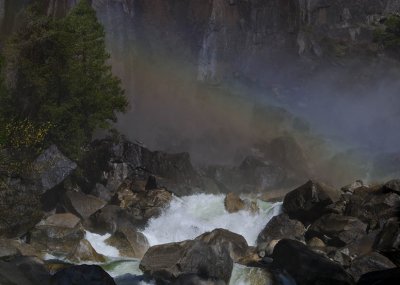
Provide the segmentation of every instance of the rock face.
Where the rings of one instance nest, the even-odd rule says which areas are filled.
[[[284,239],[275,246],[273,254],[273,265],[277,266],[286,270],[296,281],[297,285],[316,284],[355,284],[352,278],[339,264],[335,263],[324,257],[310,250],[303,244],[297,241]]]
[[[398,220],[393,218],[387,221],[383,228],[378,235],[375,241],[374,248],[376,250],[388,257],[395,263],[400,267],[400,224]]]
[[[273,248],[270,248],[270,243],[273,241],[278,241],[285,238],[290,239],[296,240],[304,242],[304,235],[306,230],[304,226],[301,222],[294,220],[290,219],[287,214],[280,214],[280,215],[273,217],[259,234],[257,240],[257,246],[259,250],[267,251],[267,254],[272,254]]]
[[[62,154],[55,145],[52,145],[39,156],[35,161],[33,166],[35,170],[35,177],[37,174],[38,180],[38,187],[43,193],[53,188],[59,184],[75,170],[77,166],[74,162],[69,159]]]
[[[51,279],[51,284],[64,285],[70,284],[79,285],[116,285],[114,281],[110,275],[103,270],[100,266],[94,265],[80,265],[78,266],[73,266],[62,270],[53,275]]]
[[[146,253],[140,264],[140,269],[147,275],[151,276],[160,282],[165,281],[171,281],[175,280],[180,276],[184,274],[194,274],[209,279],[223,280],[228,285],[233,267],[233,262],[226,247],[215,247],[208,245],[201,240],[190,241],[160,245],[151,247]]]
[[[237,262],[245,256],[248,250],[248,245],[244,237],[238,234],[229,231],[224,229],[216,229],[211,232],[207,232],[203,234],[196,238],[196,240],[200,240],[209,245],[215,248],[219,248],[219,251],[223,251],[223,248],[226,248],[230,255],[230,256],[234,262]]]
[[[284,198],[283,207],[284,212],[288,214],[291,219],[296,219],[307,225],[311,223],[327,212],[326,207],[339,199],[339,192],[321,184],[313,181],[308,181],[307,183],[288,193]]]
[[[367,225],[363,223],[355,217],[351,217],[334,214],[328,214],[323,216],[312,224],[307,233],[307,236],[310,238],[314,236],[318,237],[322,239],[329,245],[341,247],[354,242],[359,239],[363,238],[367,233]]]
[[[36,248],[48,252],[59,254],[67,254],[76,248],[84,236],[84,231],[79,218],[69,213],[64,214],[57,214],[50,216],[46,219],[41,221],[31,232],[31,244]]]

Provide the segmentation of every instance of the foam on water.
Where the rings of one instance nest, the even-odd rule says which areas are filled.
[[[180,198],[175,197],[168,208],[157,218],[150,220],[148,225],[143,232],[151,246],[159,244],[181,241],[189,239],[193,239],[205,232],[218,228],[223,228],[242,235],[250,245],[254,245],[257,237],[260,232],[272,217],[280,213],[282,203],[267,203],[258,200],[258,205],[260,209],[259,213],[253,214],[248,211],[240,211],[236,213],[228,213],[224,207],[224,195],[197,194]]]
[[[109,245],[105,243],[105,240],[109,238],[111,234],[100,235],[86,231],[85,237],[90,243],[97,252],[105,256],[110,257],[119,257],[120,255],[118,249]]]

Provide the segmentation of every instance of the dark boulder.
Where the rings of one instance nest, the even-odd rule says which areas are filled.
[[[51,277],[51,285],[112,285],[116,285],[112,277],[107,273],[99,266],[95,265],[80,265],[74,266],[61,270]]]
[[[377,271],[370,272],[363,275],[361,277],[357,283],[357,285],[398,285],[400,278],[400,268],[392,268],[394,269],[389,269],[385,270]]]
[[[259,234],[257,240],[257,246],[259,251],[265,251],[268,255],[272,254],[273,248],[271,242],[275,240],[274,245],[279,240],[286,238],[300,241],[304,242],[304,235],[306,230],[303,224],[299,221],[290,219],[287,214],[282,214],[273,217]]]
[[[273,266],[286,271],[293,277],[298,285],[319,284],[332,284],[330,285],[338,284],[342,285],[347,284],[354,284],[353,278],[338,264],[316,253],[300,242],[292,240],[282,239],[275,247],[273,253]]]
[[[388,182],[383,186],[383,190],[386,192],[392,192],[398,194],[400,194],[400,179],[395,179]]]
[[[295,219],[301,221],[304,225],[308,225],[329,211],[325,208],[328,206],[339,200],[340,194],[338,191],[329,187],[313,181],[308,181],[307,183],[288,193],[284,198],[283,207],[284,212],[288,214],[291,219]]]
[[[246,255],[248,250],[248,246],[247,242],[244,237],[238,234],[229,231],[224,229],[216,229],[210,232],[207,232],[197,237],[196,240],[200,240],[211,246],[220,248],[220,252],[224,246],[228,251],[233,261],[236,262],[242,258]]]
[[[353,277],[355,281],[358,281],[363,274],[374,271],[378,271],[388,269],[394,268],[397,266],[392,263],[389,259],[382,255],[376,252],[372,252],[368,254],[357,258],[353,260],[350,267],[348,271]]]
[[[193,274],[207,278],[222,280],[226,283],[229,283],[230,278],[233,267],[233,262],[228,251],[225,247],[217,247],[208,245],[200,240],[190,240],[182,242],[160,245],[151,247],[144,256],[140,264],[140,268],[143,272],[159,281],[173,281],[183,274]]]
[[[311,238],[315,236],[321,238],[328,245],[334,246],[341,247],[354,242],[367,234],[367,225],[363,223],[358,219],[354,217],[343,216],[336,214],[328,214],[323,216],[314,222],[311,226],[307,232],[307,238]]]

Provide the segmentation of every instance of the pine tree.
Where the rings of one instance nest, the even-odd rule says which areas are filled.
[[[50,123],[52,127],[48,133],[48,143],[55,143],[70,156],[77,158],[84,146],[90,142],[94,131],[99,128],[108,128],[117,118],[116,113],[126,111],[127,101],[121,88],[119,79],[112,75],[111,67],[107,63],[110,55],[106,52],[104,29],[97,19],[94,11],[87,0],[81,0],[65,18],[57,19],[45,16],[35,7],[28,9],[21,27],[11,39],[5,50],[5,58],[6,64],[4,72],[7,90],[4,94],[0,94],[0,116],[7,119],[18,120],[23,120],[27,119],[39,126]]]

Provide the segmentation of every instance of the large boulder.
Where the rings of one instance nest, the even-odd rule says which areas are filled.
[[[384,256],[376,252],[372,252],[368,254],[357,258],[352,261],[351,266],[348,271],[353,277],[355,281],[358,281],[363,274],[374,271],[378,271],[388,269],[394,268],[397,266],[392,263],[389,259]]]
[[[304,242],[304,235],[306,230],[303,224],[299,221],[290,219],[287,214],[282,214],[273,217],[259,234],[257,240],[257,246],[259,251],[264,251],[268,255],[272,254],[273,247],[270,246],[274,245],[279,240],[286,238],[300,241]]]
[[[345,215],[353,216],[358,218],[369,225],[369,228],[374,229],[378,228],[389,218],[398,216],[398,208],[400,205],[400,195],[393,192],[386,192],[383,187],[362,187],[355,189],[353,194],[350,198],[345,211]]]
[[[314,252],[301,242],[287,239],[282,239],[275,247],[273,253],[273,266],[285,270],[293,277],[298,285],[319,284],[329,284],[333,285],[338,284],[342,285],[347,284],[354,284],[353,278],[338,264]]]
[[[74,171],[78,165],[63,155],[55,145],[52,145],[41,154],[35,161],[33,165],[34,173],[38,185],[37,185],[41,192],[44,193],[48,190],[53,188],[62,182]]]
[[[80,217],[84,220],[89,218],[93,214],[105,206],[106,202],[96,197],[91,195],[87,195],[81,192],[73,191],[66,191],[64,198],[64,204],[67,209],[71,212]]]
[[[51,281],[51,285],[101,285],[116,285],[112,277],[99,266],[95,265],[78,265],[76,266],[69,267],[58,272],[52,276]]]
[[[216,247],[208,245],[200,240],[190,240],[182,242],[154,246],[149,249],[144,256],[140,264],[140,269],[147,275],[151,276],[159,281],[173,281],[183,274],[193,274],[207,278],[211,278],[217,280],[222,280],[228,285],[233,267],[233,262],[226,247]]]
[[[30,243],[36,248],[40,250],[57,254],[68,254],[77,247],[79,243],[83,238],[85,234],[79,218],[69,213],[63,214],[55,214],[49,217],[37,224],[30,234]]]
[[[0,261],[0,284],[9,285],[49,285],[50,279],[50,275],[45,267],[43,262],[37,258],[31,257],[18,257],[8,262]]]
[[[370,284],[377,285],[396,285],[399,283],[400,277],[400,268],[393,268],[395,269],[390,269],[370,272],[363,275],[361,277],[357,283],[357,285],[372,285]]]
[[[227,194],[224,200],[224,205],[226,210],[230,213],[234,213],[243,210],[249,211],[253,213],[257,213],[259,210],[257,203],[253,201],[241,199],[239,195],[236,194],[231,192]]]
[[[110,245],[118,249],[121,255],[141,259],[149,247],[149,244],[146,238],[142,233],[138,232],[135,228],[126,226],[122,226],[109,238],[105,242]]]
[[[326,244],[334,246],[341,247],[354,242],[359,239],[363,237],[367,234],[367,225],[365,224],[355,217],[343,216],[336,214],[326,214],[314,222],[311,226],[307,232],[307,237],[311,238],[315,236],[323,239]]]
[[[395,179],[388,182],[383,186],[383,190],[386,192],[392,192],[398,194],[400,194],[400,179]]]
[[[248,246],[247,242],[244,237],[238,234],[229,231],[224,229],[216,229],[210,232],[207,232],[197,237],[196,240],[200,240],[211,246],[220,248],[220,251],[222,251],[222,247],[225,247],[228,251],[233,261],[237,262],[241,259],[246,256],[248,250]]]
[[[304,225],[309,225],[328,211],[326,207],[339,200],[340,195],[339,191],[314,181],[308,181],[307,183],[288,193],[284,198],[283,207],[284,212],[288,214],[291,219],[295,219],[301,221]]]

